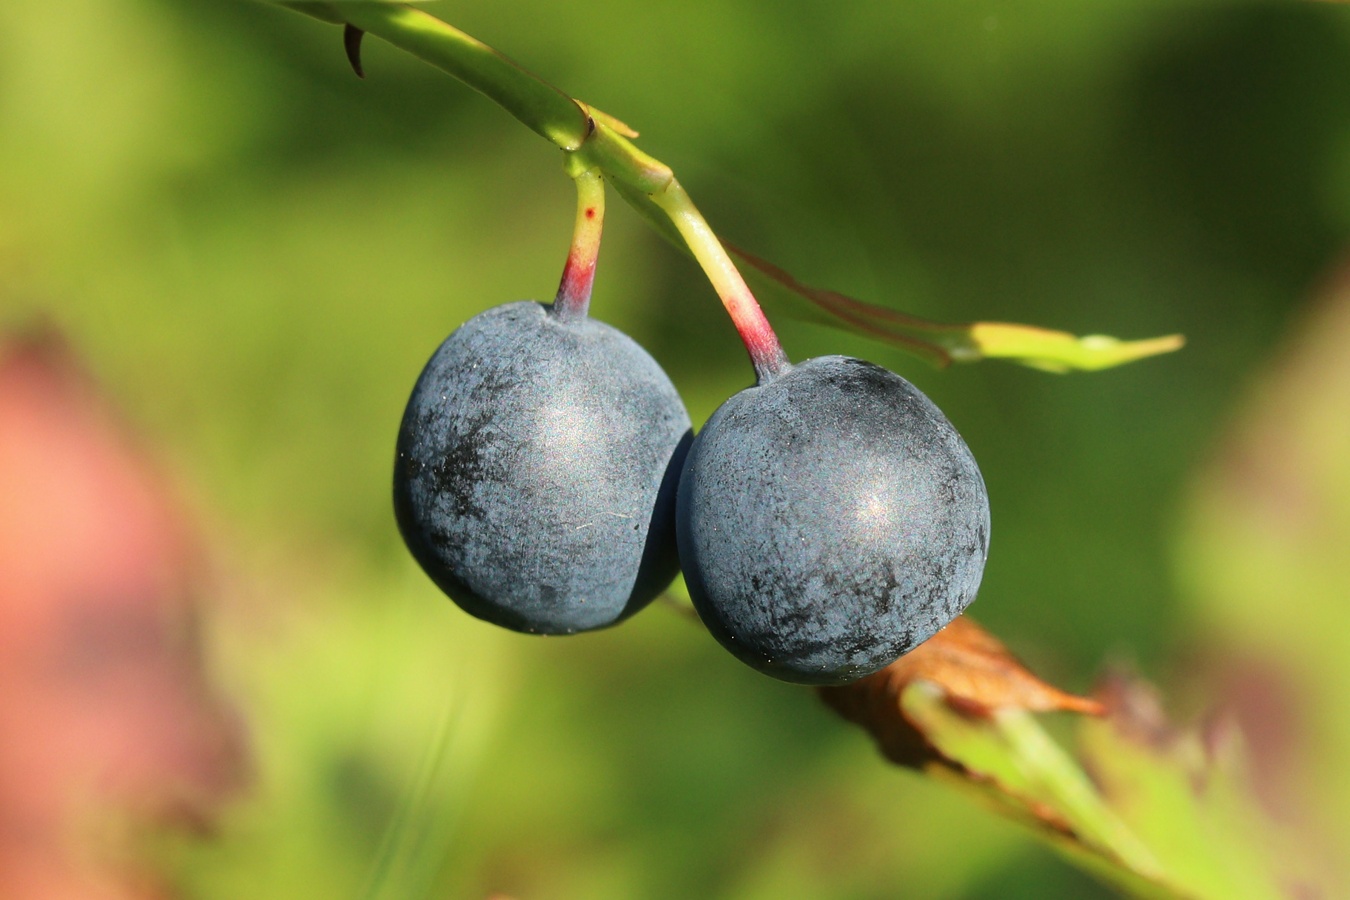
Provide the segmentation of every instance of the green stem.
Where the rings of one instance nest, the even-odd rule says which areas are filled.
[[[669,167],[638,149],[629,139],[637,134],[618,120],[565,94],[483,43],[418,9],[397,2],[314,2],[310,0],[272,0],[278,4],[324,21],[356,29],[345,34],[349,56],[360,74],[359,37],[368,31],[458,78],[488,96],[537,133],[569,153],[580,152],[645,217],[679,245],[695,237],[688,247],[703,267],[734,319],[762,381],[781,372],[787,363],[755,300],[732,262],[676,182]],[[937,364],[999,357],[1054,372],[1106,368],[1179,348],[1183,340],[1177,335],[1141,341],[1122,341],[1100,336],[1077,337],[1067,333],[1007,323],[978,322],[955,325],[934,323],[803,284],[766,262],[731,247],[731,253],[748,266],[757,286],[789,298],[804,299],[832,322],[900,346]]]
[[[530,128],[566,151],[578,149],[591,132],[587,112],[566,94],[531,73],[497,51],[434,16],[402,4],[366,2],[321,3],[295,3],[287,5],[327,21],[340,21],[379,37],[450,74],[489,97]]]
[[[488,46],[432,16],[403,4],[367,2],[320,3],[288,2],[284,5],[328,22],[341,23],[379,37],[458,78],[492,99],[522,122],[569,153],[569,170],[594,170],[595,178],[608,178],[628,196],[642,194],[668,216],[717,291],[747,349],[761,383],[784,372],[789,362],[763,312],[732,260],[667,165],[638,149],[623,132],[621,123],[575,100]],[[565,314],[584,313],[590,285],[585,285],[585,301],[568,293],[566,270],[559,296]],[[598,227],[594,251],[598,253]]]
[[[761,384],[781,375],[789,366],[787,358],[767,319],[743,278],[719,240],[678,182],[672,178],[663,191],[651,195],[651,200],[667,214],[714,286],[746,347]]]

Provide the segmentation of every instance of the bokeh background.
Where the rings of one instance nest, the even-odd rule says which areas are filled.
[[[157,839],[146,849],[183,897],[220,898],[384,897],[647,898],[985,898],[1109,896],[1020,832],[939,786],[885,766],[862,734],[833,717],[809,694],[740,666],[674,609],[659,604],[614,631],[558,640],[506,634],[459,612],[416,569],[397,538],[388,499],[393,439],[407,393],[430,352],[460,321],[497,302],[552,295],[569,240],[574,198],[557,152],[474,92],[371,38],[362,82],[347,69],[337,29],[261,3],[208,0],[69,0],[0,4],[0,331],[56,327],[139,435],[198,524],[213,574],[201,600],[206,669],[237,710],[251,747],[251,776],[204,840]],[[1160,685],[1180,719],[1225,702],[1247,725],[1273,814],[1331,860],[1350,858],[1341,823],[1349,812],[1350,546],[1350,294],[1342,268],[1350,241],[1350,9],[1332,4],[1135,0],[921,0],[812,4],[746,0],[432,5],[428,8],[642,131],[641,146],[671,165],[719,232],[812,283],[941,320],[999,319],[1130,338],[1183,331],[1184,351],[1110,372],[1060,377],[993,362],[939,372],[893,348],[822,326],[775,317],[791,356],[852,352],[898,370],[932,396],[968,438],[990,487],[994,532],[976,617],[1050,680],[1084,691],[1108,662],[1131,664]],[[612,197],[592,313],[632,334],[668,369],[698,424],[752,376],[734,334],[699,271]]]

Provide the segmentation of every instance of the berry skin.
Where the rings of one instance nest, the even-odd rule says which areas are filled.
[[[394,507],[400,531],[413,556],[432,580],[469,614],[513,630],[545,634],[566,634],[609,626],[639,610],[667,586],[677,570],[673,522],[677,475],[691,438],[689,418],[674,387],[659,365],[627,335],[583,315],[562,315],[537,302],[518,302],[492,308],[466,322],[446,339],[423,370],[409,400],[398,437],[394,481]]]
[[[809,360],[733,396],[720,407],[697,437],[685,461],[678,494],[677,529],[681,561],[694,604],[710,632],[741,661],[784,681],[823,685],[847,683],[878,670],[936,633],[966,608],[976,595],[988,551],[989,515],[986,487],[969,449],[942,412],[908,381],[878,366],[841,355]]]

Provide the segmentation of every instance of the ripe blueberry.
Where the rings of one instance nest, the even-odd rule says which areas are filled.
[[[675,575],[674,506],[678,470],[691,439],[689,418],[675,389],[658,364],[627,335],[583,315],[559,315],[552,306],[522,301],[492,308],[465,323],[445,340],[422,372],[409,400],[398,437],[394,481],[394,505],[399,528],[410,551],[431,579],[468,613],[513,630],[549,634],[571,633],[610,626],[648,604]]]
[[[975,597],[988,551],[989,515],[986,487],[968,447],[939,409],[908,381],[876,365],[840,355],[805,361],[733,396],[720,407],[697,437],[685,461],[678,494],[677,530],[681,561],[694,604],[711,633],[741,661],[782,680],[811,684],[842,684],[877,671],[934,634],[963,611]]]

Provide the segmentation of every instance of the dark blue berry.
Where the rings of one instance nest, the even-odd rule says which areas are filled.
[[[986,487],[968,447],[940,410],[908,381],[878,366],[852,358],[832,356],[808,360],[730,398],[706,424],[687,456],[677,497],[680,558],[695,606],[711,633],[737,657],[758,670],[787,681],[811,684],[845,684],[880,669],[934,634],[963,611],[976,595],[988,551],[989,515]]]
[[[422,372],[409,400],[398,438],[394,483],[395,511],[401,533],[415,558],[436,584],[470,614],[514,630],[552,635],[608,627],[640,609],[666,587],[677,570],[673,522],[677,475],[691,438],[689,418],[675,389],[659,365],[632,340],[614,328],[586,317],[557,315],[550,306],[523,301],[493,308],[468,321],[445,340]]]

